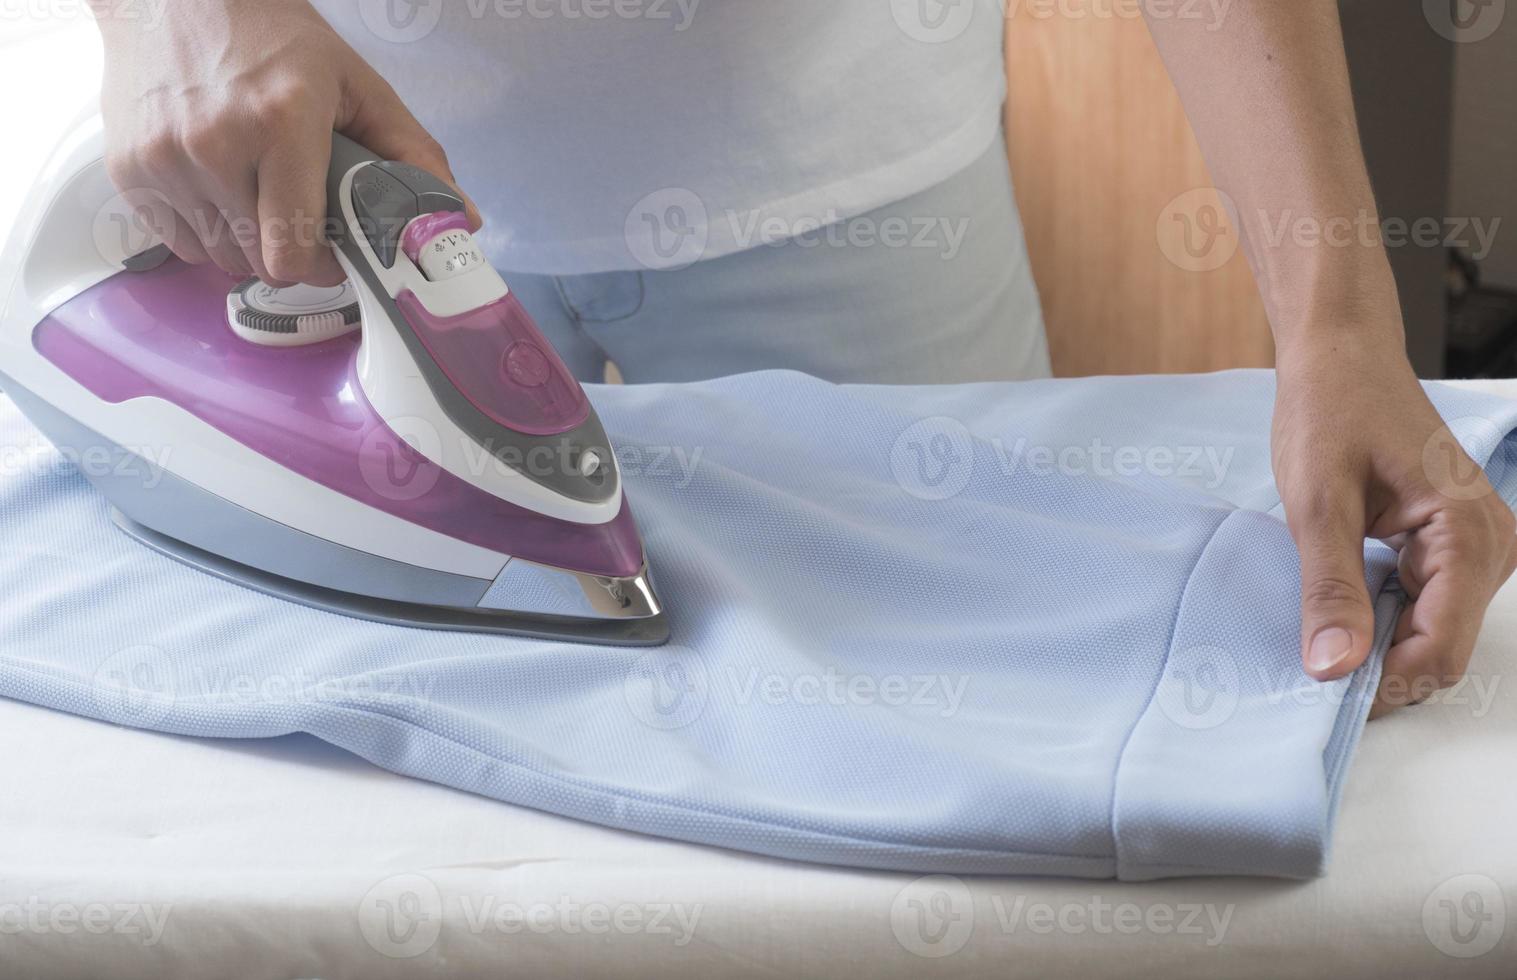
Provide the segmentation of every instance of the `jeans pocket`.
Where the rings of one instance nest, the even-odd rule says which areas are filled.
[[[635,271],[610,272],[557,277],[557,286],[564,305],[576,319],[587,324],[609,323],[630,318],[641,309],[644,299],[644,282],[642,273]]]

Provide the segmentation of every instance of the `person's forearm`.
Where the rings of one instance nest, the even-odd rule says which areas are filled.
[[[1399,349],[1403,338],[1394,281],[1379,233],[1380,225],[1358,135],[1336,0],[1292,0],[1288,3],[1241,0],[1227,7],[1222,19],[1150,18],[1150,29],[1180,93],[1218,188],[1236,203],[1246,249],[1275,333],[1278,356],[1284,361],[1299,351],[1341,350],[1367,342],[1391,343]]]
[[[1383,658],[1377,714],[1420,698],[1465,676],[1486,605],[1517,566],[1517,519],[1477,468],[1472,484],[1450,474],[1475,470],[1417,380],[1405,353],[1402,315],[1359,142],[1336,0],[1234,0],[1219,23],[1183,18],[1153,19],[1150,27],[1177,85],[1218,187],[1235,201],[1247,250],[1275,333],[1278,371],[1271,444],[1273,470],[1286,521],[1300,553],[1302,667],[1316,680],[1337,681],[1364,665],[1373,651],[1378,621],[1365,584],[1364,540],[1375,537],[1399,549],[1397,574],[1409,601],[1399,615]]]

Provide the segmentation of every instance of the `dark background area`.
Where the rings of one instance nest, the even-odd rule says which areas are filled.
[[[1454,248],[1405,244],[1388,250],[1398,281],[1407,327],[1409,353],[1420,374],[1427,377],[1517,377],[1517,225],[1507,228],[1517,187],[1517,29],[1509,22],[1485,36],[1483,17],[1517,21],[1517,12],[1502,0],[1341,0],[1344,31],[1365,150],[1383,218],[1413,222],[1431,216],[1453,220],[1445,227],[1455,232],[1470,221],[1499,222],[1490,254],[1473,261],[1480,244],[1470,232],[1452,234]],[[1428,24],[1454,15],[1473,27],[1453,41]]]

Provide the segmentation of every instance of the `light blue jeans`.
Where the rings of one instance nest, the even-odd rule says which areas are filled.
[[[574,373],[584,381],[602,381],[607,361],[614,362],[627,383],[697,380],[764,369],[789,368],[836,382],[927,384],[1048,377],[1050,370],[1042,319],[1002,142],[998,139],[980,159],[948,180],[904,201],[832,226],[674,271],[634,271],[562,276],[502,273]]]

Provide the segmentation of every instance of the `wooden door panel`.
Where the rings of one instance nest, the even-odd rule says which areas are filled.
[[[1224,208],[1210,189],[1211,180],[1180,102],[1142,20],[1108,13],[1124,5],[1070,0],[1058,5],[1073,12],[1103,10],[1108,14],[1038,16],[1028,11],[1041,5],[1015,5],[1007,19],[1008,147],[1035,274],[1043,299],[1055,372],[1063,376],[1122,373],[1189,372],[1272,365],[1274,352],[1261,300]]]

